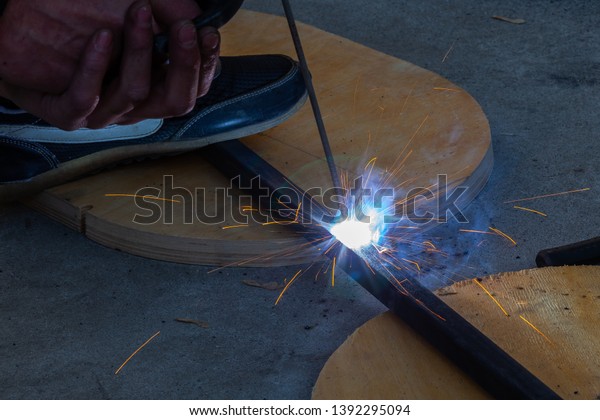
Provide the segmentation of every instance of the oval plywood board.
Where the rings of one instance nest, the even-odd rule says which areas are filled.
[[[450,186],[469,186],[458,205],[464,208],[484,186],[492,169],[491,139],[487,120],[480,107],[468,93],[438,75],[401,60],[306,25],[299,26],[337,165],[351,179],[362,172],[366,162],[374,162],[377,171],[391,175],[389,185],[403,184],[406,189],[434,185],[438,174],[447,174]],[[177,262],[217,265],[239,263],[258,266],[284,265],[312,261],[319,252],[308,247],[305,240],[283,226],[266,226],[251,221],[245,228],[222,229],[240,224],[239,203],[221,199],[218,192],[230,187],[230,182],[203,158],[201,150],[190,154],[122,167],[48,190],[32,200],[30,205],[72,227],[79,229],[92,239],[107,246],[142,256]],[[268,131],[243,140],[246,144],[303,189],[328,188],[331,183],[311,108],[307,105],[286,123]],[[223,30],[223,55],[278,53],[295,56],[285,18],[242,10]],[[208,224],[195,217],[190,222],[181,206],[172,208],[169,202],[157,203],[163,214],[173,214],[172,222],[163,218],[158,223],[142,224],[133,222],[136,215],[142,213],[131,196],[147,185],[161,190],[160,196],[171,200],[178,190],[169,193],[165,184],[170,184],[170,178],[174,187],[187,189],[195,195],[194,209],[224,216],[219,222]],[[106,194],[124,194],[117,198]]]
[[[438,296],[562,397],[573,399],[598,399],[600,395],[600,267],[553,267],[502,274],[479,280],[510,316],[506,315],[475,280],[463,282],[437,291]],[[332,356],[323,368],[313,392],[313,399],[472,399],[489,398],[488,394],[428,343],[390,312],[386,312],[358,328]]]

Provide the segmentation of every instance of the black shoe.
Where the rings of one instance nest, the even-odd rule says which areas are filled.
[[[306,89],[297,63],[290,58],[278,55],[223,57],[221,72],[206,96],[199,99],[193,111],[186,116],[163,120],[147,120],[134,125],[124,126],[113,125],[99,130],[84,129],[68,132],[50,126],[30,114],[22,113],[0,113],[0,201],[8,201],[67,181],[117,162],[140,157],[161,155],[189,151],[217,142],[234,139],[262,132],[283,122],[299,110],[306,100]]]

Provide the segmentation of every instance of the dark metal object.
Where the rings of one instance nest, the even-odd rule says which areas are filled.
[[[596,237],[591,239],[559,247],[543,250],[539,252],[536,258],[536,263],[538,267],[571,265],[596,265],[600,264],[600,237]]]
[[[401,288],[375,269],[371,270],[362,258],[350,249],[345,249],[344,256],[337,261],[337,266],[343,269],[354,279],[476,381],[496,399],[560,399],[558,395],[431,292],[416,282],[404,282]],[[246,183],[260,175],[262,188],[267,187],[277,197],[278,191],[286,192],[286,188],[302,191],[268,163],[237,140],[211,145],[204,149],[207,156],[226,176],[233,178],[239,176]],[[306,239],[310,241],[331,235],[325,229],[317,225],[326,212],[305,194],[301,194],[298,203],[288,203],[291,207],[298,206],[302,202],[301,208],[312,208],[311,214],[303,213],[303,220],[316,222],[308,226],[300,224],[291,225],[303,229]]]
[[[292,9],[289,0],[282,0],[282,3],[298,58],[300,67],[305,83],[314,115],[321,140],[325,154],[326,159],[331,176],[334,188],[341,190],[341,184],[338,172],[334,161],[332,152],[320,109],[309,69],[295,21]]]
[[[1,17],[3,13],[5,8],[6,8],[8,1],[9,0],[0,0],[0,15]]]
[[[198,0],[199,5],[203,11],[201,15],[193,20],[194,26],[198,29],[209,26],[219,29],[232,18],[237,12],[241,6],[244,0]],[[154,40],[154,49],[156,53],[167,54],[169,46],[169,34],[157,34]]]

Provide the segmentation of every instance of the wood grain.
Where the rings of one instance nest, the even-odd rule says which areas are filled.
[[[483,187],[491,172],[493,161],[488,122],[480,107],[468,93],[438,75],[403,61],[301,23],[299,27],[337,164],[349,179],[360,173],[367,162],[376,156],[376,172],[397,171],[386,186],[402,185],[405,190],[433,185],[438,174],[447,174],[451,187],[468,186],[457,206],[464,208]],[[48,190],[30,201],[30,205],[69,226],[80,230],[91,239],[107,246],[134,254],[169,261],[198,264],[242,264],[256,266],[286,265],[314,261],[319,252],[307,246],[305,240],[282,226],[264,226],[251,220],[245,228],[223,229],[241,223],[232,215],[240,210],[214,196],[216,191],[230,186],[230,182],[205,160],[200,152],[121,167]],[[329,175],[310,106],[306,106],[286,123],[268,131],[248,138],[244,142],[303,189],[330,187]],[[242,10],[223,30],[223,55],[279,53],[295,56],[285,18]],[[173,175],[173,185],[206,195],[206,201],[194,200],[195,210],[213,213],[215,208],[226,217],[218,224],[206,224],[195,218],[186,224],[184,206],[166,202],[156,202],[163,214],[173,214],[172,224],[165,220],[149,225],[134,223],[134,217],[141,212],[132,197],[107,197],[106,194],[135,194],[143,187],[155,187],[163,198],[171,198],[164,184],[167,175]]]
[[[439,290],[437,295],[561,396],[568,399],[597,399],[600,395],[600,333],[598,326],[600,319],[600,267],[583,266],[579,267],[553,267],[502,274],[480,279],[480,285],[474,280],[464,282]],[[313,399],[477,399],[489,396],[419,336],[390,313],[384,313],[363,325],[336,351],[323,368],[313,392]],[[508,317],[481,287],[485,287],[507,312]]]

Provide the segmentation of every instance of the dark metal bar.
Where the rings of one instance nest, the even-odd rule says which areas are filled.
[[[572,265],[600,265],[600,237],[596,237],[591,239],[550,249],[546,249],[539,252],[536,258],[537,267]]]
[[[305,56],[293,13],[289,0],[282,0],[282,3],[288,23],[293,41],[299,61],[299,64],[307,90],[321,140],[323,147],[328,167],[331,175],[334,188],[341,189],[341,184],[338,172],[336,167],[322,116],[312,80],[311,74],[308,68],[307,61]]]
[[[404,282],[402,291],[379,271],[370,269],[362,258],[350,249],[344,249],[345,257],[338,260],[337,265],[403,320],[476,381],[496,399],[560,399],[558,395],[431,292],[416,281]],[[236,140],[209,146],[204,149],[210,160],[227,176],[232,178],[240,176],[246,183],[260,175],[261,187],[267,187],[275,194],[288,188],[302,191],[268,163],[240,142]],[[303,213],[304,218],[311,216],[316,223],[327,213],[309,197],[303,194],[300,199],[305,205],[312,204],[312,214]],[[308,241],[330,234],[312,222],[305,234]],[[298,226],[305,231],[307,227],[300,225],[290,225]]]

